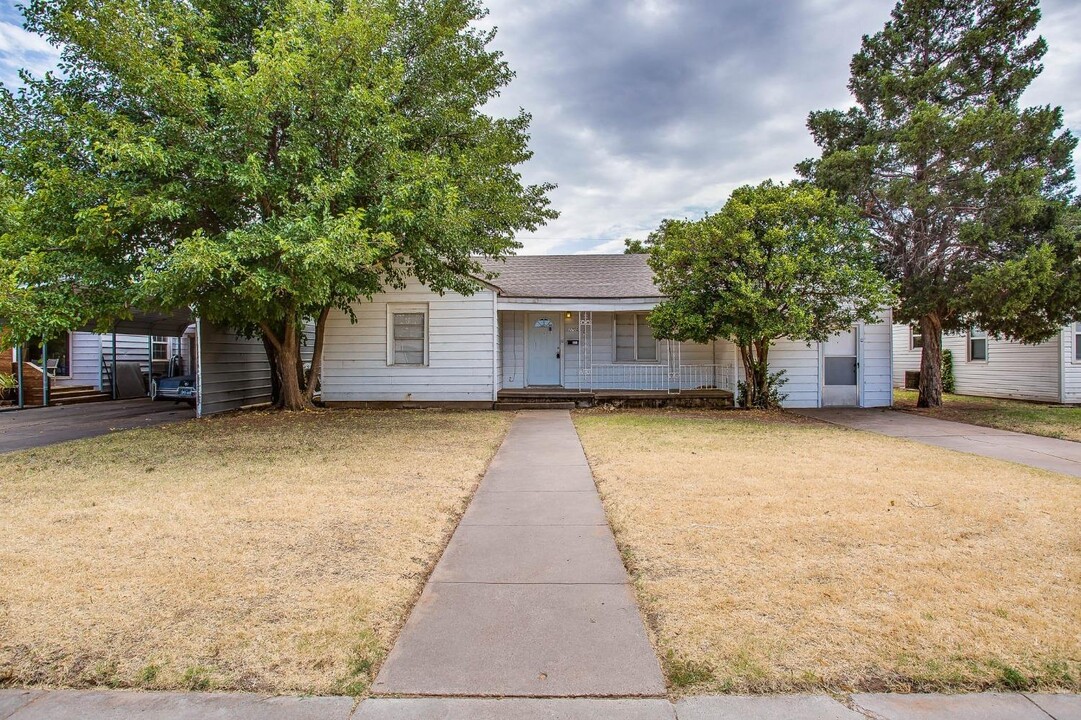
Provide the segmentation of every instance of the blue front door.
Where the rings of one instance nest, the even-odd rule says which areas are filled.
[[[527,385],[532,386],[557,386],[561,384],[560,363],[560,333],[558,324],[560,317],[558,313],[530,313],[527,318],[528,327],[527,332],[528,347],[527,356]]]

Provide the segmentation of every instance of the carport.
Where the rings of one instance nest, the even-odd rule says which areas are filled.
[[[272,393],[271,370],[261,340],[241,337],[231,330],[215,327],[198,319],[188,309],[171,313],[135,310],[129,318],[104,326],[99,323],[73,328],[71,332],[94,333],[101,346],[93,351],[99,355],[97,386],[115,401],[146,397],[152,379],[160,376],[155,367],[162,361],[154,356],[154,338],[177,338],[185,375],[194,375],[196,416],[203,416],[270,402]],[[18,409],[27,409],[29,404],[25,395],[24,361],[35,362],[24,355],[22,348],[15,348],[14,359],[19,385]],[[47,346],[42,342],[41,373],[42,407],[49,407],[52,389],[47,364]],[[146,337],[145,349],[133,354],[129,344],[136,337]],[[128,339],[128,352],[118,346],[117,336]],[[111,403],[93,403],[99,406]],[[104,407],[100,412],[109,413]]]

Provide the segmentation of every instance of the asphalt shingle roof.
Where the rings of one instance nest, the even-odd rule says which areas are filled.
[[[507,297],[613,299],[624,298],[653,298],[662,296],[653,281],[653,274],[647,263],[647,255],[571,255],[511,256],[503,260],[483,259],[482,266],[490,272],[498,273],[497,277],[489,282],[499,288],[501,295]]]

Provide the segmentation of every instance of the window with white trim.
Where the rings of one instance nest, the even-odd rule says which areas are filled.
[[[968,357],[969,361],[980,362],[986,362],[988,359],[988,341],[986,332],[977,328],[972,328],[968,334]]]
[[[648,321],[648,313],[616,313],[614,324],[614,354],[616,362],[657,362],[658,358],[657,344]]]
[[[162,336],[152,336],[151,340],[152,350],[152,360],[168,360],[168,347],[169,343],[167,338]]]
[[[1074,324],[1074,360],[1077,362],[1081,362],[1081,321]]]
[[[395,366],[424,366],[428,364],[428,306],[424,304],[387,304],[388,319],[387,364]]]
[[[915,350],[923,348],[923,334],[919,325],[909,325],[910,335],[910,350]]]

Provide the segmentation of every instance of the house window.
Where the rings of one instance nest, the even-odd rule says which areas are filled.
[[[975,328],[969,331],[968,339],[969,361],[988,361],[987,336],[986,332]]]
[[[623,313],[615,315],[615,362],[656,362],[658,358],[657,344],[648,321],[648,313]]]
[[[915,350],[923,348],[923,336],[922,331],[919,326],[912,325],[909,327],[910,331],[910,350]]]
[[[152,360],[168,360],[168,339],[162,336],[152,336],[151,340],[152,346]]]
[[[1081,322],[1076,322],[1074,328],[1074,349],[1075,361],[1081,362]]]
[[[428,364],[427,330],[428,305],[388,305],[388,348],[387,359],[388,365],[403,366],[423,366]]]

